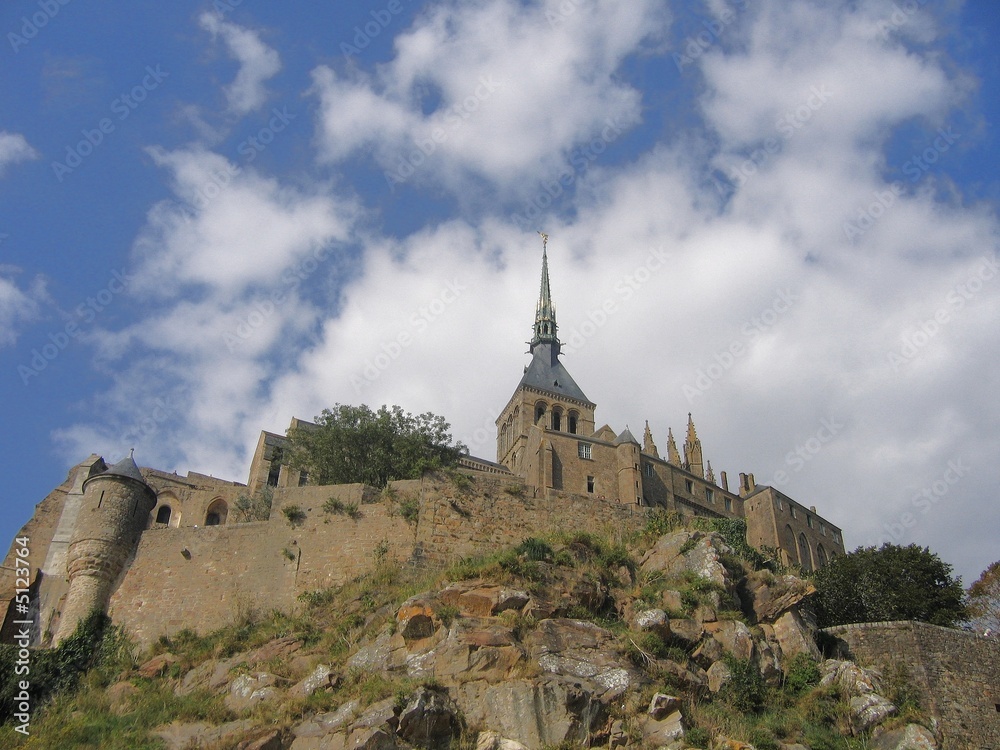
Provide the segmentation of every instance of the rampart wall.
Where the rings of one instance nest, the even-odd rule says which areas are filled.
[[[995,750],[1000,747],[1000,641],[959,630],[910,621],[850,625],[828,628],[824,632],[835,637],[846,647],[847,655],[862,665],[876,665],[891,668],[901,664],[905,666],[910,678],[920,691],[923,707],[940,722],[945,750]]]

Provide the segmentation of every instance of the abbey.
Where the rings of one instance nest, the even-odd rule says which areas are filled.
[[[770,486],[756,485],[753,473],[741,473],[733,490],[724,471],[717,480],[689,413],[682,454],[670,430],[662,457],[646,422],[641,444],[627,426],[619,432],[596,422],[596,408],[560,361],[561,342],[550,287],[547,253],[543,244],[541,283],[530,345],[530,361],[497,421],[497,461],[464,456],[458,468],[472,481],[457,483],[438,475],[393,482],[385,492],[361,484],[318,486],[283,460],[287,437],[262,431],[245,484],[190,472],[185,476],[136,465],[131,455],[110,466],[95,454],[71,469],[66,481],[39,503],[0,568],[0,639],[7,641],[26,620],[32,624],[34,644],[49,645],[63,640],[92,609],[102,610],[128,629],[142,645],[185,628],[204,631],[224,625],[247,608],[295,610],[303,593],[339,584],[371,570],[378,559],[396,559],[400,564],[441,565],[466,555],[481,554],[547,530],[640,530],[652,508],[664,508],[685,515],[746,519],[748,543],[778,555],[783,562],[810,571],[845,551],[840,527]],[[240,513],[239,499],[270,495],[270,515],[260,521]],[[398,511],[399,497],[418,503],[418,515]],[[28,589],[23,574],[23,547],[30,549]],[[348,505],[358,508],[350,516],[330,510]],[[293,418],[289,429],[310,424]]]

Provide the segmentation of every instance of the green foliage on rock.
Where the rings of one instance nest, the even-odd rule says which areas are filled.
[[[318,485],[360,483],[383,488],[390,480],[418,478],[426,471],[453,466],[465,450],[461,442],[453,445],[448,423],[441,417],[430,413],[413,415],[396,406],[390,408],[384,405],[375,413],[366,405],[354,406],[337,404],[331,409],[326,409],[316,419],[316,426],[289,430],[288,463],[296,468],[308,471],[311,481]]]
[[[978,631],[983,632],[989,631],[1000,634],[1000,560],[992,564],[983,572],[978,580],[968,590],[968,609],[972,624]]]
[[[253,493],[241,493],[237,498],[234,504],[235,518],[237,522],[265,521],[269,519],[273,500],[273,488],[266,485],[259,488]]]
[[[952,576],[952,567],[926,548],[913,544],[904,547],[887,543],[880,548],[866,547],[836,558],[815,573],[814,581],[818,591],[815,602],[819,627],[844,624],[900,620],[916,620],[944,626],[953,626],[967,617],[961,580]]]

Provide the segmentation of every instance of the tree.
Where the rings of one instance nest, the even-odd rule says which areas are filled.
[[[880,547],[859,548],[851,553],[837,557],[815,574],[817,619],[820,627],[852,623],[894,620],[916,620],[951,627],[966,617],[961,579],[952,577],[952,567],[928,549],[913,544],[904,547],[887,543]]]
[[[441,417],[428,412],[415,416],[394,405],[391,409],[384,405],[375,413],[367,405],[355,406],[336,404],[333,409],[325,409],[316,420],[316,425],[288,431],[290,445],[287,458],[289,465],[307,471],[311,482],[317,484],[362,483],[383,488],[390,480],[418,478],[426,471],[454,465],[466,449],[462,443],[451,444],[450,425]]]
[[[992,564],[982,573],[980,577],[968,590],[968,607],[971,624],[980,632],[988,632],[1000,635],[1000,560]]]

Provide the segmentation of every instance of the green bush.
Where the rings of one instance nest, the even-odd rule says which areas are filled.
[[[709,748],[710,734],[706,729],[696,727],[687,731],[684,736],[685,742],[690,746],[696,748]]]
[[[532,537],[523,540],[515,549],[516,553],[525,557],[529,560],[536,561],[547,561],[553,559],[554,552],[551,546],[545,541]]]
[[[408,497],[399,504],[399,512],[402,518],[408,523],[416,523],[419,517],[420,509],[419,501],[416,498]]]
[[[802,653],[796,655],[789,661],[787,673],[784,680],[784,688],[793,694],[799,694],[819,683],[821,676],[819,666],[813,658],[806,654]]]
[[[740,660],[727,655],[724,662],[731,672],[731,679],[720,692],[721,697],[736,710],[743,713],[758,713],[765,707],[766,687],[759,671],[751,660]]]
[[[284,506],[282,509],[282,513],[288,522],[293,526],[298,526],[305,520],[307,516],[305,511],[299,506],[294,504],[292,505]]]

